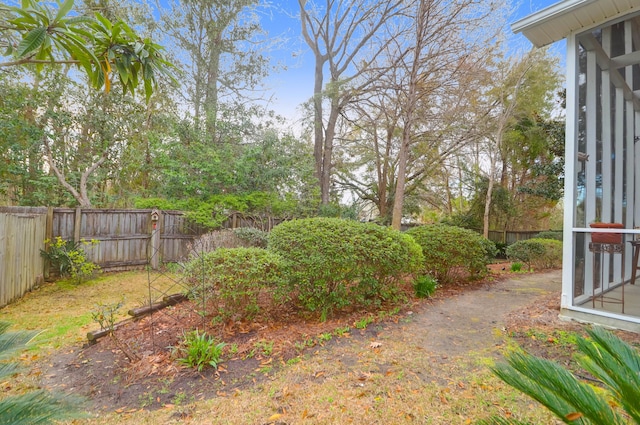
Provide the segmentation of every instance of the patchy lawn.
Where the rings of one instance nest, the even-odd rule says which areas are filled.
[[[96,303],[116,303],[126,294],[124,311],[148,303],[148,274],[132,272],[108,275],[76,287],[50,283],[0,312],[0,319],[14,322],[17,328],[47,329],[36,348],[23,355],[30,372],[16,381],[2,384],[12,392],[39,386],[87,396],[87,408],[93,417],[85,423],[98,424],[192,423],[197,424],[324,424],[331,423],[378,424],[467,424],[491,414],[512,416],[535,423],[556,424],[547,412],[494,377],[488,368],[515,341],[532,351],[571,366],[572,336],[582,331],[581,325],[557,321],[559,286],[546,275],[510,274],[505,266],[495,266],[492,280],[444,288],[430,300],[412,300],[401,309],[343,314],[323,323],[304,319],[294,311],[270,311],[270,320],[250,323],[218,323],[198,314],[198,307],[185,302],[118,329],[115,340],[105,336],[96,345],[86,346],[86,332],[99,328],[90,317]],[[224,361],[217,371],[210,368],[198,372],[180,367],[171,357],[169,346],[175,346],[183,331],[196,326],[203,328],[226,343]],[[527,281],[538,275],[543,290]],[[637,335],[625,334],[625,339],[638,343]],[[170,278],[161,291],[172,292]],[[126,352],[140,358],[130,362]]]

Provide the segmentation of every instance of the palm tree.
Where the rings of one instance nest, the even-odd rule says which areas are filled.
[[[578,348],[582,355],[577,357],[578,364],[599,381],[601,389],[595,389],[593,385],[581,381],[568,371],[554,362],[536,357],[522,351],[517,351],[507,355],[507,364],[501,364],[493,368],[494,373],[508,384],[541,403],[566,424],[621,425],[640,424],[640,355],[637,350],[630,346],[613,334],[601,328],[596,327],[587,331],[589,338],[579,337],[577,341]],[[493,417],[478,423],[484,425],[504,425],[525,424],[516,420]]]
[[[78,416],[78,410],[74,402],[67,398],[55,396],[43,390],[39,390],[20,395],[0,398],[0,425],[8,424],[19,425],[45,424],[55,420],[65,419]],[[26,331],[6,332],[11,323],[0,322],[0,379],[13,374],[17,372],[17,365],[6,361],[7,358],[22,348],[39,333],[35,331]]]

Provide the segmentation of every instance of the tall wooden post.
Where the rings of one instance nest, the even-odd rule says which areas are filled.
[[[160,241],[161,243],[161,215],[160,210],[154,209],[151,214],[151,221],[152,225],[150,247],[150,265],[153,270],[158,270],[160,263],[161,251],[160,253],[161,246]]]
[[[44,247],[45,251],[48,251],[49,246],[53,241],[53,217],[54,211],[53,207],[48,207],[47,209],[45,233],[45,240],[49,241]],[[43,263],[44,267],[43,273],[44,279],[49,279],[50,273],[50,262],[47,258]]]
[[[82,208],[78,206],[75,210],[74,225],[74,242],[79,243],[81,240],[81,234],[82,212]]]

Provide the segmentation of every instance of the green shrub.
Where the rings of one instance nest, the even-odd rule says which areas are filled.
[[[353,305],[382,302],[395,296],[404,276],[417,270],[422,260],[421,249],[410,237],[392,229],[373,224],[335,218],[313,218],[289,221],[276,226],[269,235],[268,249],[278,253],[286,261],[288,278],[291,291],[304,309],[317,312],[324,318],[334,310]]]
[[[499,252],[497,245],[492,241],[483,237],[479,240],[482,246],[485,254],[485,259],[487,265],[498,256]]]
[[[209,366],[216,368],[220,361],[225,344],[222,342],[218,343],[215,339],[209,336],[204,331],[201,335],[198,330],[194,330],[183,335],[183,339],[178,347],[174,351],[174,355],[182,357],[177,357],[177,361],[181,364],[188,367],[195,368],[200,372],[205,366]]]
[[[505,259],[507,258],[506,253],[507,244],[502,242],[494,242],[497,252],[495,258],[500,258]]]
[[[450,283],[456,279],[468,278],[473,279],[481,278],[486,275],[489,261],[489,245],[483,237],[474,231],[453,226],[437,224],[416,227],[407,231],[422,248],[424,259],[423,269],[425,273],[433,276],[441,284]]]
[[[44,243],[49,244],[46,250],[40,251],[42,257],[46,259],[53,268],[58,272],[61,277],[69,276],[78,284],[90,279],[98,272],[100,271],[100,267],[94,263],[87,260],[83,246],[96,245],[100,242],[95,240],[89,241],[83,240],[76,242],[72,240],[66,241],[59,236],[52,241],[46,239]]]
[[[255,228],[247,227],[241,227],[233,230],[236,237],[248,245],[261,248],[266,248],[267,244],[267,239],[268,233],[259,229]]]
[[[187,263],[185,271],[195,293],[202,289],[213,289],[219,302],[218,313],[225,318],[235,317],[242,319],[252,319],[259,311],[258,296],[262,290],[268,288],[270,293],[274,295],[278,288],[282,287],[282,263],[280,257],[275,253],[259,248],[222,248],[203,254]]]
[[[539,239],[536,238],[532,239],[519,241],[509,246],[506,251],[508,259],[519,261],[525,263],[530,271],[532,268],[541,269],[545,269],[559,267],[562,262],[562,242],[556,240],[546,239]]]
[[[535,261],[543,256],[545,251],[545,246],[537,239],[531,239],[525,240],[518,241],[508,246],[506,250],[507,259],[519,261],[526,264],[528,269],[531,270]]]
[[[561,241],[549,239],[535,239],[540,241],[544,247],[545,251],[542,257],[539,261],[534,262],[534,266],[541,269],[559,268],[562,264],[563,246]]]
[[[544,231],[539,233],[534,237],[537,239],[548,239],[557,240],[562,242],[563,240],[563,232],[561,231]]]
[[[432,277],[427,275],[415,277],[413,284],[416,297],[421,298],[427,298],[431,296],[436,290],[438,285],[437,280]]]

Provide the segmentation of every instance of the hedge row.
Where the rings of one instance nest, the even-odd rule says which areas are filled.
[[[477,278],[486,274],[486,265],[495,253],[495,245],[474,232],[451,226],[421,226],[404,233],[374,224],[334,218],[313,218],[288,221],[276,226],[269,235],[267,249],[253,248],[219,249],[193,259],[186,267],[187,276],[195,283],[203,282],[205,287],[216,292],[221,304],[219,313],[226,317],[251,318],[258,312],[258,298],[261,293],[275,302],[293,302],[304,310],[317,313],[323,319],[338,309],[381,304],[383,302],[397,300],[405,280],[430,275],[443,285],[457,278]]]

